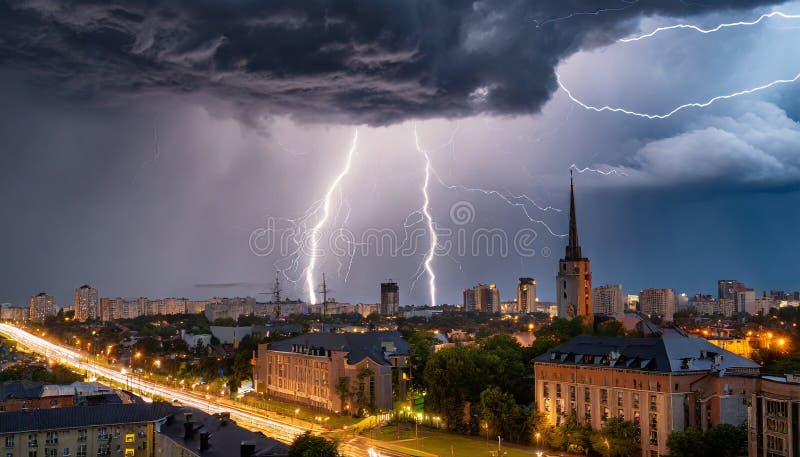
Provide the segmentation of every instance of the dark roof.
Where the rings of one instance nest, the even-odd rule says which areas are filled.
[[[0,413],[0,433],[15,433],[42,430],[53,430],[93,426],[153,422],[168,417],[176,408],[166,403],[161,402],[150,404],[107,404],[92,406],[77,406],[29,411],[10,412]]]
[[[38,398],[41,394],[44,383],[25,380],[11,380],[0,383],[0,401],[13,398],[24,399]]]
[[[537,357],[536,362],[550,362],[562,364],[604,366],[627,369],[666,372],[706,371],[733,369],[756,369],[760,367],[757,363],[716,346],[701,338],[691,338],[678,335],[653,338],[639,338],[578,336]]]
[[[160,433],[170,438],[177,444],[195,454],[204,457],[227,457],[239,455],[241,443],[245,441],[255,445],[255,453],[252,457],[271,456],[282,456],[288,454],[288,446],[274,439],[267,437],[260,433],[250,431],[237,425],[231,419],[217,415],[211,415],[194,408],[182,407],[168,420],[160,426]],[[184,440],[185,434],[186,413],[190,413],[194,431],[191,438]],[[205,432],[209,433],[209,446],[206,450],[200,451],[200,435]]]
[[[293,352],[293,345],[299,345],[308,348],[320,348],[325,351],[343,351],[347,352],[348,363],[355,364],[368,357],[377,363],[384,365],[390,365],[385,356],[386,343],[392,343],[394,347],[393,354],[408,354],[409,345],[403,338],[400,332],[368,332],[366,333],[307,333],[299,336],[269,344],[268,349],[283,352]]]

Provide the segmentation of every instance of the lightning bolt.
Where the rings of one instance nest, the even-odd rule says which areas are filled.
[[[414,129],[415,145],[418,152],[421,153],[425,161],[425,168],[424,179],[421,191],[423,195],[423,205],[421,210],[429,232],[429,248],[424,260],[424,268],[428,275],[429,284],[430,306],[436,306],[436,288],[435,284],[436,276],[432,265],[434,258],[436,248],[438,244],[438,237],[435,231],[432,217],[430,211],[429,185],[432,172],[432,168],[430,158],[428,152],[420,146],[418,133],[416,124],[414,124]]]
[[[704,108],[709,106],[716,102],[762,91],[778,85],[788,84],[796,82],[800,79],[800,73],[789,79],[779,79],[762,85],[728,94],[716,96],[703,102],[693,102],[684,104],[677,107],[668,112],[661,114],[652,114],[633,111],[618,107],[613,107],[606,105],[600,107],[588,104],[575,97],[572,93],[562,82],[559,74],[556,72],[557,82],[559,86],[571,100],[582,107],[587,110],[598,112],[605,112],[603,111],[622,113],[627,115],[649,119],[665,119],[687,108]]]
[[[614,8],[600,8],[592,11],[576,12],[560,17],[544,20],[545,21],[532,20],[537,28],[539,28],[549,23],[557,22],[567,20],[579,16],[589,16],[587,15],[599,16],[605,13],[612,12],[617,12],[626,10],[634,6],[639,3],[639,0],[622,0],[620,1],[626,5]]]
[[[322,199],[322,215],[314,226],[310,230],[308,234],[310,252],[309,253],[309,262],[305,272],[306,276],[306,285],[308,290],[309,304],[316,304],[314,272],[316,265],[318,256],[317,251],[319,239],[319,232],[325,226],[330,214],[331,199],[333,194],[339,186],[340,183],[349,172],[351,167],[352,161],[356,151],[358,142],[358,128],[354,132],[352,142],[346,157],[345,163],[342,169],[332,182],[327,191]]]
[[[620,39],[617,41],[625,43],[637,41],[655,36],[657,34],[666,31],[678,29],[689,29],[700,33],[707,34],[714,33],[723,29],[727,28],[743,26],[751,26],[756,25],[768,18],[779,17],[786,19],[800,19],[800,15],[788,14],[778,11],[764,14],[752,21],[741,21],[729,23],[722,23],[712,28],[706,29],[690,24],[678,24],[670,26],[659,27],[649,33]]]
[[[581,168],[577,167],[577,165],[573,163],[568,169],[574,170],[580,174],[582,174],[586,172],[595,173],[607,176],[611,175],[622,176],[629,176],[625,173],[617,170],[612,168],[612,169],[604,171],[604,170],[589,168],[590,167]]]

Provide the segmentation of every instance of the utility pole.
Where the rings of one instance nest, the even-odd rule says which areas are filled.
[[[324,319],[327,313],[328,293],[332,291],[330,291],[327,286],[325,274],[323,271],[322,277],[323,279],[321,288],[318,292],[322,294],[323,301],[322,299],[322,315],[323,333],[324,331]]]
[[[273,288],[273,293],[272,291],[273,298],[276,303],[280,303],[281,301],[281,288],[279,278],[279,272],[276,271],[275,282]]]

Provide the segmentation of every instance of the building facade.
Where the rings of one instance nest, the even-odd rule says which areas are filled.
[[[758,379],[758,387],[752,392],[750,413],[748,424],[748,453],[749,457],[791,457],[800,455],[800,375],[794,374],[788,374],[782,377],[778,376],[764,376]]]
[[[408,344],[398,332],[369,332],[365,333],[310,333],[277,342],[259,345],[254,361],[253,373],[255,390],[268,398],[278,398],[308,407],[335,412],[356,413],[359,409],[382,410],[391,410],[393,398],[405,398],[405,385],[408,378],[407,364],[408,354]],[[393,384],[397,386],[398,392],[393,392]],[[337,387],[341,384],[345,389]]]
[[[639,310],[650,318],[660,317],[664,321],[669,322],[673,320],[675,301],[675,294],[673,289],[665,288],[660,289],[646,289],[640,292],[639,297]]]
[[[536,289],[536,282],[533,278],[525,277],[520,277],[517,292],[517,312],[522,313],[531,313],[535,311],[535,306],[538,301]]]
[[[668,456],[667,437],[673,431],[682,431],[691,425],[702,430],[720,423],[742,424],[747,418],[746,398],[750,379],[758,373],[759,364],[716,347],[702,339],[673,335],[650,338],[619,338],[579,336],[534,359],[535,401],[537,410],[544,414],[549,425],[558,426],[573,414],[578,422],[600,430],[610,416],[637,423],[643,457]]]
[[[608,315],[624,313],[625,309],[622,287],[619,283],[614,285],[603,285],[592,289],[592,303],[594,314],[603,314]]]
[[[559,269],[556,280],[557,302],[559,316],[569,318],[581,316],[585,323],[591,323],[593,319],[592,292],[590,263],[588,258],[582,256],[581,247],[579,243],[578,236],[574,195],[574,185],[571,174],[570,191],[570,205],[569,238],[565,257],[559,261]]]
[[[73,306],[75,313],[75,318],[80,321],[84,322],[89,319],[94,320],[99,318],[99,309],[98,290],[86,284],[74,290],[74,297]]]
[[[36,295],[31,296],[29,302],[29,317],[31,321],[42,323],[46,318],[55,314],[55,305],[53,296],[43,292]]]
[[[397,283],[392,281],[381,283],[381,291],[380,314],[385,316],[397,314],[399,307],[399,287]]]
[[[4,445],[4,454],[8,457],[60,457],[64,456],[87,457],[118,455],[125,457],[154,457],[154,445],[157,423],[166,419],[173,409],[168,403],[153,404],[110,404],[94,406],[75,406],[63,408],[2,413],[0,423],[0,445]]]
[[[17,322],[25,321],[29,320],[30,316],[30,310],[28,307],[14,306],[0,306],[0,320],[19,321]]]

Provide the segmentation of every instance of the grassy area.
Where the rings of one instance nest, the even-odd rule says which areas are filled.
[[[480,456],[489,456],[497,452],[497,439],[487,441],[485,437],[481,438],[449,433],[420,427],[418,433],[420,439],[415,439],[415,432],[413,424],[398,431],[397,426],[387,426],[364,435],[380,441],[384,441],[387,449],[410,453],[408,450],[419,450],[421,455],[429,456],[433,454],[443,457]],[[534,454],[534,448],[512,445],[502,443],[502,450],[507,457],[530,457]]]

